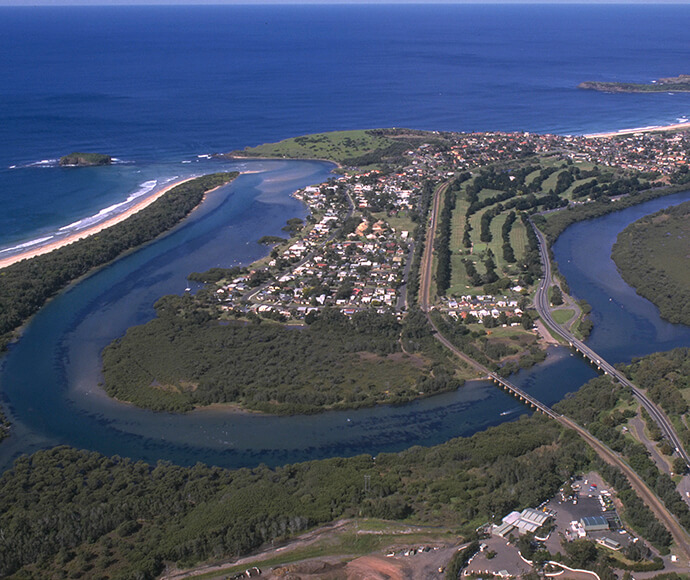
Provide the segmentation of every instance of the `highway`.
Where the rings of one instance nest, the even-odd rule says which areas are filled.
[[[647,397],[645,393],[633,384],[626,376],[605,360],[597,353],[556,322],[552,317],[548,299],[548,289],[553,284],[552,279],[551,264],[548,258],[547,245],[543,233],[530,222],[538,239],[543,271],[543,276],[536,293],[534,302],[537,310],[542,319],[555,333],[568,342],[570,346],[594,364],[600,370],[617,380],[622,384],[628,387],[659,426],[664,435],[690,468],[690,458],[667,416]]]

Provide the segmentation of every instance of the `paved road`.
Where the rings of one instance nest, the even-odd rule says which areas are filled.
[[[430,323],[435,332],[435,338],[458,357],[481,373],[509,389],[526,403],[535,407],[563,425],[577,432],[595,451],[604,461],[618,467],[627,477],[632,487],[644,502],[667,528],[686,559],[685,563],[690,562],[690,537],[665,506],[633,469],[605,444],[597,439],[585,429],[567,417],[558,414],[511,383],[492,372],[460,351],[438,331],[431,318],[430,294],[433,258],[433,244],[440,207],[440,200],[446,188],[442,185],[435,190],[420,272],[419,306],[425,312]],[[540,243],[540,248],[544,270],[544,277],[537,292],[538,309],[544,309],[544,314],[540,313],[551,326],[566,340],[570,340],[571,335],[559,327],[551,317],[546,298],[546,293],[551,281],[550,264],[546,258],[545,241],[541,233],[535,227]],[[615,374],[621,376],[615,368],[607,365]],[[601,366],[602,359],[590,351],[598,360]],[[626,383],[631,384],[624,377]]]
[[[545,238],[541,231],[532,224],[538,239],[544,275],[535,295],[535,306],[542,319],[551,327],[553,331],[569,343],[571,347],[588,359],[605,373],[615,378],[622,384],[628,387],[659,426],[664,435],[690,468],[690,457],[684,448],[680,439],[668,418],[646,395],[643,391],[636,387],[626,376],[605,360],[597,353],[556,322],[551,315],[550,307],[548,301],[548,290],[552,283],[551,263],[548,257]]]
[[[249,302],[253,301],[257,294],[265,289],[269,286],[275,283],[275,279],[302,266],[310,260],[329,243],[335,239],[342,228],[337,228],[333,233],[310,252],[301,260],[298,263],[290,265],[288,269],[275,275],[272,279],[244,295],[242,299],[243,302]],[[343,222],[353,216],[355,208],[354,203],[349,193],[345,193],[348,202],[349,208]]]

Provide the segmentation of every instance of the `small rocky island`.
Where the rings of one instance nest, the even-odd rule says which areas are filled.
[[[663,78],[647,83],[597,82],[599,81],[587,81],[579,84],[578,88],[583,89],[614,93],[636,93],[659,92],[690,92],[690,75],[680,75],[676,77]]]
[[[109,165],[113,162],[111,156],[97,153],[92,153],[74,152],[59,159],[59,166],[79,167],[96,166]]]

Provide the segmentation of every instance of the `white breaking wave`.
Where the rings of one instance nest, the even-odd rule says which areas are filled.
[[[112,205],[100,210],[97,214],[77,221],[59,229],[59,231],[76,230],[92,225],[101,221],[106,217],[122,207],[126,206],[138,198],[145,195],[153,190],[157,184],[157,180],[153,180],[142,183],[136,191],[129,195],[125,201]]]
[[[36,245],[43,243],[52,239],[55,237],[51,235],[46,237],[40,238],[23,243],[12,247],[0,250],[0,253],[5,253],[23,249]]]
[[[43,167],[54,166],[59,163],[57,159],[45,159],[47,160],[43,160],[31,163],[28,164],[27,167]]]

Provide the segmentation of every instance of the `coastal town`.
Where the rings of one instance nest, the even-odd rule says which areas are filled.
[[[0,580],[690,580],[690,30],[690,0],[393,1],[253,0],[0,0],[3,85],[0,157],[0,434]]]
[[[408,308],[408,278],[416,244],[415,235],[421,219],[420,208],[424,186],[446,180],[475,177],[477,170],[493,164],[510,173],[523,159],[546,159],[547,165],[533,167],[536,177],[517,191],[517,199],[536,207],[550,208],[545,200],[554,193],[535,190],[535,184],[548,180],[558,185],[554,178],[568,172],[562,204],[580,205],[601,196],[592,186],[593,182],[606,192],[607,181],[615,183],[609,195],[613,200],[632,191],[626,180],[620,189],[611,173],[606,174],[598,168],[611,168],[638,184],[642,181],[663,185],[683,178],[690,141],[687,132],[661,133],[637,133],[612,137],[566,136],[493,132],[462,134],[443,134],[444,147],[430,142],[406,151],[395,169],[347,170],[323,184],[310,186],[293,193],[309,210],[306,220],[293,219],[284,229],[291,237],[265,240],[273,246],[270,257],[236,276],[219,281],[214,294],[222,312],[233,315],[255,314],[282,321],[300,320],[324,307],[336,308],[348,316],[365,308],[400,314]],[[483,292],[481,287],[466,286],[466,291],[440,297],[438,307],[452,318],[470,322],[519,325],[528,305],[530,281],[513,269],[512,279],[496,292]],[[473,244],[466,253],[480,268],[487,256],[476,252]],[[545,194],[528,202],[527,194]],[[504,205],[520,207],[514,199]]]
[[[418,381],[398,396],[390,370],[430,374],[441,390],[456,390],[460,381],[485,376],[525,403],[568,429],[574,429],[600,454],[608,453],[601,443],[557,408],[553,408],[505,378],[546,359],[548,326],[568,328],[564,334],[581,354],[621,384],[627,380],[620,369],[614,368],[570,335],[581,328],[582,316],[563,282],[553,282],[531,222],[600,203],[624,205],[625,199],[686,181],[687,134],[624,135],[614,138],[563,137],[522,133],[426,134],[394,160],[357,167],[342,164],[336,176],[292,193],[306,206],[302,217],[288,218],[281,235],[264,236],[257,242],[270,247],[268,255],[247,267],[216,268],[189,278],[207,284],[156,304],[165,319],[151,336],[171,344],[187,340],[210,351],[207,330],[239,330],[252,338],[237,341],[238,349],[225,336],[215,352],[239,375],[239,355],[272,339],[274,350],[300,339],[304,342],[271,367],[308,368],[310,383],[319,371],[313,363],[301,364],[295,353],[316,351],[315,343],[303,344],[333,322],[347,329],[361,321],[383,321],[395,330],[392,352],[368,353],[366,344],[353,352],[337,350],[336,357],[378,370],[385,375],[380,400],[393,403],[434,395],[435,383]],[[569,550],[582,547],[588,552],[577,569],[578,578],[594,577],[590,570],[597,557],[615,569],[679,570],[685,561],[682,550],[661,524],[662,539],[623,520],[632,513],[629,493],[589,473],[581,483],[573,482],[541,505],[545,492],[530,494],[540,500],[528,503],[525,495],[491,506],[491,520],[476,529],[477,542],[467,542],[468,531],[445,531],[443,537],[408,545],[401,538],[389,539],[384,551],[351,561],[367,572],[374,569],[413,570],[411,577],[442,578],[455,561],[463,577],[525,577],[537,571],[554,574],[571,569],[576,558]],[[203,391],[199,382],[162,380],[148,369],[145,357],[156,350],[134,346],[136,368],[143,371],[149,392],[168,397]],[[409,509],[365,494],[357,501],[385,521],[404,520]],[[270,568],[249,556],[236,577],[278,577],[302,565]],[[671,481],[669,462],[684,461],[676,452],[683,444],[668,443],[667,455],[653,454],[655,465]],[[415,318],[434,329],[434,336],[425,327],[426,346],[404,338]],[[451,371],[432,358],[436,340],[455,357]],[[356,390],[348,400],[363,404],[359,375],[346,382]],[[637,415],[628,408],[611,412],[608,422]],[[189,359],[195,368],[211,368],[195,350]],[[444,253],[450,256],[445,287],[441,283]],[[533,417],[535,429],[524,430],[527,438],[547,427]],[[538,457],[529,479],[537,481],[542,470]],[[522,404],[494,415],[499,417],[523,411]],[[536,446],[558,448],[563,443],[555,439]],[[165,357],[165,372],[181,361]],[[549,306],[544,306],[542,281],[546,281]],[[451,510],[454,502],[445,498],[437,503]],[[451,487],[458,483],[455,471],[447,477]],[[296,394],[302,406],[312,393]],[[552,308],[561,323],[545,317]],[[232,562],[219,568],[223,574],[237,564]],[[323,397],[326,390],[319,385],[312,391]],[[128,359],[115,350],[114,362]],[[190,353],[195,349],[182,347],[178,353]],[[643,159],[646,150],[659,152]],[[382,468],[376,457],[369,464]],[[367,379],[369,392],[377,386]],[[128,337],[114,343],[116,350]],[[284,383],[270,378],[271,386]]]

